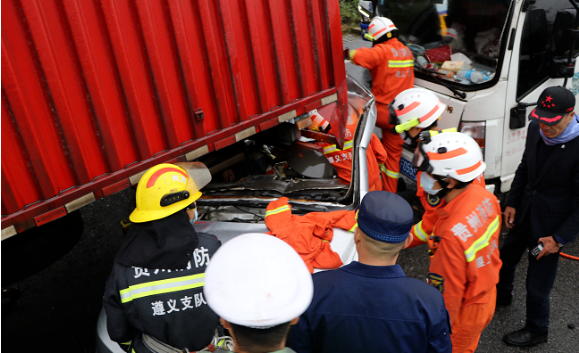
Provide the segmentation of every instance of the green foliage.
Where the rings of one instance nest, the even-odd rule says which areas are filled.
[[[360,21],[361,19],[360,14],[358,11],[358,0],[343,0],[339,2],[340,8],[341,20],[343,27],[343,32],[350,32],[351,29],[359,26]]]

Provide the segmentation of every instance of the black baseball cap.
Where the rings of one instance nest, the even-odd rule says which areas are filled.
[[[541,94],[537,103],[537,107],[530,113],[529,118],[531,120],[536,120],[546,125],[552,126],[558,124],[564,116],[574,110],[575,102],[575,97],[571,91],[561,86],[553,86],[545,89]]]

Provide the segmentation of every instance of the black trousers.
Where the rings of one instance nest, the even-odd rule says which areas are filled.
[[[525,328],[535,334],[542,334],[548,332],[550,310],[549,295],[555,281],[559,258],[558,252],[544,257],[537,261],[529,252],[528,257],[529,264],[527,272],[526,287],[527,291],[526,310],[527,315]],[[532,249],[538,244],[530,225],[530,217],[528,213],[523,222],[510,230],[500,251],[500,256],[503,263],[500,272],[500,278],[497,287],[497,296],[510,296],[513,290],[513,284],[516,267],[526,249]]]

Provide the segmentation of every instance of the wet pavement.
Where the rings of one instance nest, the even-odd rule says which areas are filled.
[[[46,352],[68,351],[73,352],[94,352],[96,323],[106,280],[112,267],[114,257],[123,240],[124,235],[119,221],[126,219],[134,207],[134,189],[128,189],[109,197],[95,202],[81,209],[85,228],[82,238],[72,251],[50,267],[14,285],[20,290],[20,296],[12,302],[2,304],[2,334],[1,347],[4,352],[20,352],[36,350]],[[513,305],[505,308],[498,308],[492,321],[482,334],[477,352],[558,352],[569,353],[579,351],[579,262],[561,258],[557,277],[551,296],[551,327],[548,343],[529,348],[507,347],[502,341],[502,335],[523,327],[525,316],[525,294],[526,256],[517,269]],[[398,262],[408,275],[425,281],[429,262],[425,246],[403,251]],[[414,184],[408,182],[408,189],[399,193],[412,204],[416,205]],[[347,63],[347,70],[361,81],[369,76],[364,71]],[[570,255],[579,256],[579,247],[576,243],[566,246],[563,250]],[[357,37],[346,37],[346,44],[356,42]],[[505,234],[504,226],[501,233],[501,242]],[[1,272],[10,271],[10,268],[3,268]]]

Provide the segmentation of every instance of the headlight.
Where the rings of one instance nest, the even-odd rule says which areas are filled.
[[[481,148],[484,157],[485,140],[486,124],[485,122],[463,122],[460,126],[460,132],[465,134],[473,138]]]

